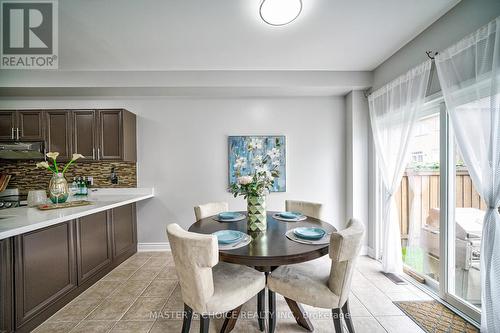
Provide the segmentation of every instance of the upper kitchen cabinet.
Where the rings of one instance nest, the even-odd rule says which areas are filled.
[[[72,121],[73,139],[72,141],[73,151],[83,155],[85,160],[97,160],[97,122],[96,111],[92,110],[74,110],[72,113]]]
[[[43,117],[43,111],[39,110],[24,110],[20,111],[0,111],[0,140],[14,140],[37,141],[44,140],[44,135],[43,130],[44,126]]]
[[[71,129],[71,113],[63,110],[51,110],[49,111],[45,111],[46,131],[45,136],[46,150],[49,152],[59,152],[59,156],[58,159],[63,160],[68,160],[72,157]]]
[[[43,127],[43,111],[31,110],[17,111],[17,140],[35,141],[44,139]]]
[[[118,109],[116,110],[98,110],[98,160],[105,160],[136,161],[137,157],[136,146],[136,115],[124,109]]]
[[[16,115],[16,111],[1,111],[0,114],[0,139],[3,140],[13,140],[15,137]]]

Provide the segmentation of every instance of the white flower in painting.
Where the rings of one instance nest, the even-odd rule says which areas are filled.
[[[236,169],[243,168],[245,167],[247,162],[245,157],[238,157],[235,162],[234,167]]]
[[[252,138],[249,143],[248,145],[248,149],[249,151],[254,150],[261,149],[263,145],[262,140],[263,139],[256,138]]]
[[[264,176],[268,179],[272,179],[274,178],[269,170],[267,165],[262,165],[264,166],[259,166],[255,168],[255,170],[259,175],[264,174]]]
[[[263,159],[262,155],[258,155],[254,157],[253,161],[254,165],[258,165],[262,164]]]
[[[237,179],[239,184],[241,185],[245,185],[249,184],[253,181],[253,177],[251,176],[240,176],[242,177],[238,177],[238,179]]]
[[[276,159],[272,161],[272,165],[275,167],[279,167],[281,163],[282,162],[278,159]]]
[[[267,152],[267,155],[272,159],[274,159],[279,158],[280,154],[280,149],[276,148],[272,148],[271,150]]]

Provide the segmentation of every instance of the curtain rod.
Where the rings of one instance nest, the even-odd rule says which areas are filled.
[[[427,51],[425,52],[426,54],[429,59],[434,60],[436,56],[437,54],[438,56],[438,52],[436,51]]]
[[[428,58],[434,61],[436,56],[436,55],[440,54],[436,51],[428,50],[430,51],[425,51],[426,54]],[[370,96],[372,92],[372,88],[366,89],[368,90],[363,91],[365,98],[367,98]]]

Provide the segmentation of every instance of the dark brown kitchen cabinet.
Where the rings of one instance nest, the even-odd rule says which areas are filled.
[[[97,124],[96,111],[92,110],[76,110],[72,112],[72,123],[73,137],[72,144],[74,153],[78,153],[83,155],[85,160],[96,160],[97,158],[96,154],[97,132],[96,134]]]
[[[98,115],[98,160],[111,160],[136,161],[136,116],[127,110],[119,109],[117,110],[99,110]]]
[[[13,258],[12,243],[11,239],[0,240],[0,332],[9,332],[13,331],[14,327],[13,294],[14,290],[13,285],[13,264],[12,266]]]
[[[117,258],[126,254],[136,252],[137,248],[136,219],[136,208],[135,204],[122,206],[112,209],[113,233],[113,258]]]
[[[0,111],[0,140],[11,140],[15,139],[16,123],[16,111],[11,111],[4,110]]]
[[[135,203],[93,214],[9,238],[0,240],[0,332],[30,332],[56,312],[132,255],[137,251],[136,220]]]
[[[35,110],[25,110],[17,112],[16,140],[35,141],[44,140],[43,125],[43,111]]]
[[[39,110],[23,110],[21,111],[0,111],[0,140],[12,140],[39,141],[44,139],[43,127],[43,111]]]
[[[71,125],[71,118],[70,120],[71,113],[63,110],[52,110],[50,111],[45,111],[46,131],[45,139],[47,152],[59,152],[60,154],[58,160],[66,161],[70,159],[72,155],[72,151],[71,134],[72,130]]]
[[[20,329],[25,325],[29,325],[29,321],[71,291],[77,287],[77,273],[74,234],[74,221],[69,221],[24,234],[15,237],[15,263],[14,267],[15,285],[15,313],[16,329]]]
[[[78,274],[78,284],[82,283],[107,266],[111,264],[112,258],[111,220],[109,210],[82,217],[76,220],[77,236],[77,252]]]

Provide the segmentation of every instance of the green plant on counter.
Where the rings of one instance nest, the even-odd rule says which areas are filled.
[[[67,170],[71,164],[72,164],[77,160],[84,157],[83,155],[76,153],[72,154],[72,159],[67,163],[66,164],[63,169],[61,173],[59,170],[59,167],[57,163],[57,158],[60,154],[57,152],[49,152],[45,155],[53,161],[50,163],[46,161],[36,163],[36,167],[39,168],[43,168],[47,169],[53,173],[55,174],[59,174],[60,173],[64,175],[64,174]]]

